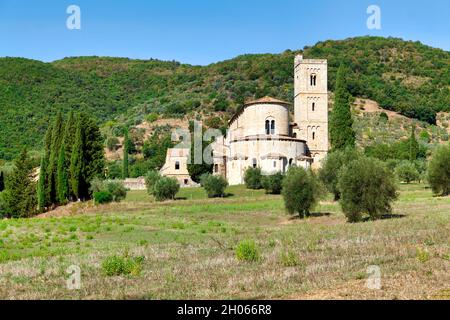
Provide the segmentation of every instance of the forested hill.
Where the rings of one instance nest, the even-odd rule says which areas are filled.
[[[46,127],[57,111],[83,110],[96,117],[100,123],[118,118],[124,124],[136,124],[143,120],[146,114],[157,113],[173,117],[191,113],[223,112],[228,117],[247,99],[269,95],[293,102],[293,63],[295,54],[302,52],[288,50],[281,54],[245,55],[229,60],[203,67],[155,60],[132,60],[124,58],[112,58],[90,57],[68,58],[50,63],[46,63],[20,58],[0,58],[0,158],[12,159],[24,145],[36,149],[40,146]],[[376,100],[383,107],[433,124],[437,111],[450,111],[450,52],[429,47],[417,42],[407,42],[400,39],[373,37],[361,37],[338,41],[327,41],[302,49],[305,58],[316,58],[329,59],[329,88],[333,90],[337,67],[342,63],[347,67],[349,89],[354,96]]]

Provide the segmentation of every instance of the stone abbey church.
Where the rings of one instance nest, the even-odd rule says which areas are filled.
[[[328,152],[328,99],[327,76],[327,60],[305,59],[300,55],[295,57],[295,95],[293,120],[289,116],[289,103],[271,97],[267,97],[246,103],[240,111],[233,116],[229,123],[229,129],[226,137],[217,140],[213,145],[214,167],[214,174],[220,174],[227,178],[230,185],[235,185],[244,183],[245,170],[250,167],[260,167],[265,174],[284,172],[291,166],[295,165],[307,168],[311,166],[317,167]],[[177,178],[181,185],[191,185],[191,181],[187,169],[187,161],[189,154],[189,149],[168,149],[166,163],[161,170],[162,175],[171,176]]]

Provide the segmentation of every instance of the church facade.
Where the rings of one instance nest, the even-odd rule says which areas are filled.
[[[269,174],[277,172],[286,172],[291,165],[300,166],[306,168],[313,166],[317,167],[328,152],[328,101],[327,78],[327,60],[307,60],[298,55],[295,59],[295,96],[293,121],[291,121],[289,111],[289,103],[270,97],[266,97],[246,103],[240,111],[233,116],[229,123],[229,129],[226,137],[217,141],[213,146],[214,164],[214,174],[219,174],[226,177],[230,185],[244,184],[244,174],[248,167],[261,168],[264,174]]]
[[[260,168],[264,174],[271,174],[277,172],[286,172],[290,166],[300,166],[306,168],[319,166],[329,149],[328,134],[328,99],[327,76],[327,60],[305,59],[300,55],[295,57],[294,74],[295,83],[294,116],[290,116],[290,104],[286,102],[270,97],[266,97],[246,103],[230,120],[227,135],[218,139],[212,145],[214,166],[213,173],[217,175],[223,175],[231,185],[243,184],[245,172],[249,167]],[[166,167],[172,162],[169,156],[162,173],[170,176]],[[185,165],[179,158],[176,163]],[[184,181],[179,183],[186,184],[186,177],[183,177]]]

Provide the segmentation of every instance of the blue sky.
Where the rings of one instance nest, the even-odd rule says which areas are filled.
[[[243,53],[278,53],[288,49],[300,49],[307,45],[312,45],[321,40],[338,39],[363,35],[393,36],[418,41],[450,51],[450,1],[446,0],[236,0],[73,0],[42,0],[38,1],[10,0],[0,0],[0,56],[17,56],[46,61],[52,61],[68,56],[94,55],[127,57],[144,59],[155,58],[203,65],[231,58]],[[369,30],[366,25],[367,17],[366,8],[373,3],[381,8],[381,30]],[[72,4],[78,5],[81,10],[81,30],[66,29],[67,7]]]

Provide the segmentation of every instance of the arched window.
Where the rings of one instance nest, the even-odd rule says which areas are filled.
[[[312,110],[314,113],[315,109],[315,102],[313,102],[312,105]]]
[[[270,133],[270,121],[268,120],[265,121],[265,126],[266,134],[269,135]]]
[[[277,166],[277,161],[274,161],[273,164],[274,168],[278,167]]]
[[[315,140],[315,132],[313,132],[312,135],[312,139]]]
[[[257,159],[254,158],[253,161],[252,166],[253,164],[253,168],[257,168]]]
[[[181,162],[177,161],[175,163],[175,170],[180,170],[180,163]]]
[[[275,120],[272,120],[271,123],[271,128],[270,132],[273,136],[275,133]]]
[[[215,173],[218,173],[219,171],[219,167],[217,163],[216,165],[215,163],[214,168]]]
[[[317,76],[315,74],[311,74],[310,79],[310,85],[312,86],[316,86]]]

